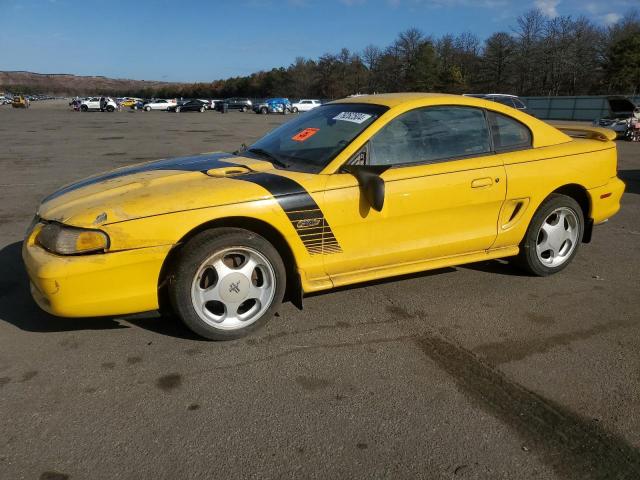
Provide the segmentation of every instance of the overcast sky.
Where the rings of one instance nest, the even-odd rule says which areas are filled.
[[[316,58],[326,52],[334,53],[345,47],[357,52],[369,44],[387,46],[401,30],[414,27],[436,37],[446,33],[473,32],[482,39],[497,31],[510,30],[519,14],[536,5],[548,16],[563,15],[586,16],[599,25],[611,24],[640,4],[640,0],[538,0],[530,1],[504,0],[128,0],[0,0],[0,70],[25,70],[44,73],[68,73],[138,79],[176,81],[209,81],[290,64],[298,56]]]

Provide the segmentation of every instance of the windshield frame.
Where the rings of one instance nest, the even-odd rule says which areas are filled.
[[[324,104],[310,111],[315,112],[323,107],[336,106],[351,107],[355,106],[362,107],[368,107],[372,109],[378,109],[374,119],[359,132],[347,143],[332,153],[328,158],[324,160],[324,164],[318,165],[286,156],[275,155],[286,167],[274,164],[274,168],[294,172],[319,174],[325,171],[342,153],[374,126],[389,112],[390,107],[382,104],[365,102],[360,103],[352,102],[343,102],[337,101]],[[258,148],[266,150],[262,147],[255,146],[262,140],[290,122],[285,122],[255,141],[244,150],[240,152],[241,155],[262,160],[268,161],[265,157],[251,152],[251,148]]]

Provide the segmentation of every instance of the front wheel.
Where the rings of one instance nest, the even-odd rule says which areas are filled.
[[[242,111],[243,113],[247,111],[247,107],[245,106],[244,105],[241,109],[241,113]]]
[[[202,106],[199,111],[201,112],[199,113],[203,113],[205,112],[205,108],[206,107]]]
[[[143,109],[147,112],[148,112],[152,109],[148,106]]]
[[[281,304],[286,286],[286,271],[282,260],[276,249],[263,237],[247,230],[235,228],[223,228],[209,230],[199,234],[186,243],[180,251],[173,271],[169,288],[170,299],[175,312],[190,329],[200,336],[214,340],[226,340],[240,338],[264,325]]]
[[[578,203],[572,198],[562,194],[552,194],[539,207],[532,219],[524,239],[521,244],[519,256],[517,260],[521,267],[536,276],[547,276],[558,272],[566,267],[575,256],[583,236],[584,228],[584,218],[582,210]]]
[[[110,105],[106,107],[106,111],[109,112],[114,112],[115,108],[112,106]]]
[[[298,111],[299,111],[297,107],[293,107],[291,111],[293,112],[291,113],[298,113]]]
[[[268,108],[266,107],[262,107],[260,110],[261,113],[265,115],[268,114]]]
[[[85,105],[81,105],[80,109],[81,109],[82,112],[86,112],[88,111],[88,107]]]

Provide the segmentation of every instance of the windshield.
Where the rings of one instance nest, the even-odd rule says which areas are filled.
[[[318,107],[281,126],[265,136],[249,147],[247,152],[255,154],[260,157],[271,157],[281,164],[293,170],[311,172],[316,173],[320,171],[373,122],[389,108],[381,105],[345,103],[346,104],[329,104]]]

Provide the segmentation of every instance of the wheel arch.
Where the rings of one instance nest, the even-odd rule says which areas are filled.
[[[302,308],[302,297],[303,293],[295,257],[291,248],[282,233],[277,229],[265,221],[256,218],[236,216],[216,219],[204,223],[192,229],[183,236],[170,251],[163,263],[158,280],[158,299],[161,310],[169,305],[167,288],[170,281],[174,263],[182,246],[195,236],[204,231],[216,228],[240,228],[260,235],[272,244],[281,256],[285,265],[286,275],[285,301],[289,299],[297,308]]]
[[[591,199],[586,188],[578,184],[566,184],[553,191],[552,194],[561,194],[569,197],[575,200],[581,208],[585,222],[582,243],[589,243],[591,239],[593,225],[593,221],[591,218]]]

